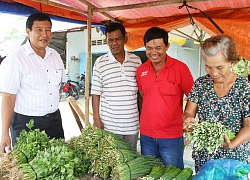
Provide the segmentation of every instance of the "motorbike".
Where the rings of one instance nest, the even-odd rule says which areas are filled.
[[[66,98],[70,96],[71,96],[76,100],[78,100],[80,95],[79,87],[73,83],[72,83],[70,79],[67,82],[62,84],[62,93],[60,95],[60,99],[63,95]]]
[[[85,93],[85,74],[82,74],[76,78],[79,78],[79,82],[76,84],[79,86],[80,90],[80,94],[84,95]],[[89,94],[91,90],[91,83],[89,83]]]
[[[76,78],[80,78],[79,79],[78,85],[80,89],[80,94],[84,95],[85,93],[85,76],[86,75],[82,74]]]

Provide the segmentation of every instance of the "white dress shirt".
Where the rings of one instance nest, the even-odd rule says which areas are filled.
[[[16,94],[16,100],[14,110],[17,113],[29,116],[42,116],[46,114],[54,112],[58,109],[59,103],[59,90],[61,83],[67,80],[64,66],[60,56],[55,50],[48,47],[46,47],[46,54],[44,59],[37,55],[31,47],[29,41],[28,41],[16,50],[11,54],[2,62],[1,67],[0,87],[0,91],[12,94]]]

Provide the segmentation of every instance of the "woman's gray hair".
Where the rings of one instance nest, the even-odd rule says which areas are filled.
[[[222,35],[212,36],[205,40],[201,47],[201,53],[203,57],[210,56],[214,56],[218,54],[218,53],[222,53],[227,61],[232,62],[238,62],[240,59],[240,57],[238,53],[237,46],[235,42],[230,36],[224,34],[220,34]]]

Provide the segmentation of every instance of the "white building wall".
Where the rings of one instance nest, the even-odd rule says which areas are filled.
[[[77,81],[77,76],[79,76],[80,67],[80,61],[78,60],[71,60],[72,55],[79,59],[81,53],[87,53],[87,30],[83,30],[85,31],[73,32],[69,32],[67,35],[67,45],[66,50],[67,48],[67,54],[66,59],[67,63],[66,67],[68,71],[69,75],[71,79]],[[199,49],[198,45],[194,45],[194,47],[186,48],[181,47],[177,43],[173,42],[172,42],[168,51],[167,52],[170,56],[180,60],[187,64],[194,78],[195,79],[202,75],[206,74],[205,73],[203,60],[201,60],[202,64],[201,65],[201,73],[200,75],[199,65]],[[105,45],[100,45],[92,46],[91,49],[91,54],[105,53],[109,51],[108,45],[104,44]],[[97,32],[95,28],[92,28],[92,35],[91,39],[93,40],[105,38],[104,37],[101,32]],[[145,50],[144,46],[143,48],[137,49],[141,51]]]

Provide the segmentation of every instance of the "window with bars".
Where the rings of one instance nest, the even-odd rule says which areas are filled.
[[[101,45],[105,45],[106,43],[105,39],[94,39],[96,40],[92,40],[91,43],[92,46]]]

